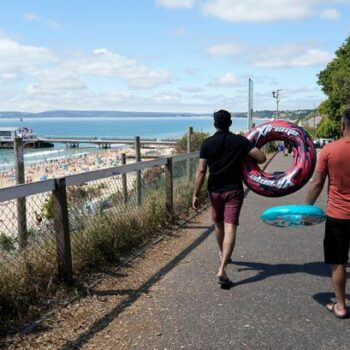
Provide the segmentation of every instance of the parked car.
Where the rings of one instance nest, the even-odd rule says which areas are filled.
[[[314,140],[314,144],[316,148],[323,148],[325,145],[335,140],[331,138],[321,138],[319,139]],[[318,144],[318,147],[317,146]]]

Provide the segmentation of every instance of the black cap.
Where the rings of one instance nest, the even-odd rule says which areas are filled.
[[[231,115],[228,111],[224,110],[220,110],[216,112],[214,112],[214,121],[225,124],[230,122],[231,120]]]

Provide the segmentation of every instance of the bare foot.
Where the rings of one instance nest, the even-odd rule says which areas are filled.
[[[338,303],[331,303],[326,305],[327,310],[333,313],[338,318],[346,318],[347,314],[347,311],[344,304]]]
[[[225,270],[220,269],[217,275],[218,278],[224,279],[228,279],[228,277]]]

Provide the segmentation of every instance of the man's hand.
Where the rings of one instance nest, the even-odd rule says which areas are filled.
[[[323,189],[327,174],[326,172],[320,172],[316,170],[313,178],[310,185],[306,200],[305,199],[305,204],[309,205],[313,205],[319,196]]]
[[[192,201],[192,205],[193,209],[198,210],[199,210],[201,206],[200,203],[199,198],[195,196],[193,196]]]

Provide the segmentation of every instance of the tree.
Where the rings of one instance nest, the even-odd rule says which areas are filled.
[[[318,83],[321,87],[322,91],[327,95],[327,99],[319,105],[319,111],[325,116],[319,125],[317,131],[318,136],[327,137],[338,137],[340,132],[340,121],[342,113],[347,109],[350,108],[350,35],[341,47],[336,51],[334,59],[329,63],[325,69],[318,74]]]
[[[208,133],[202,132],[193,132],[192,136],[191,151],[195,151],[199,150],[202,143],[209,135]],[[183,153],[187,152],[187,134],[185,134],[178,140],[175,146],[175,150],[177,154]]]

